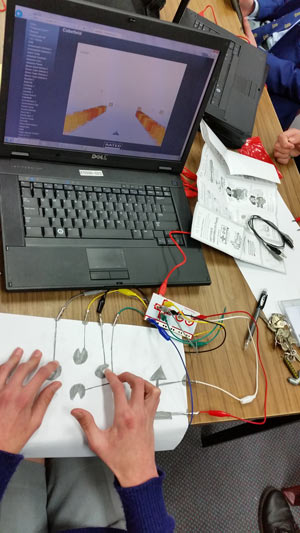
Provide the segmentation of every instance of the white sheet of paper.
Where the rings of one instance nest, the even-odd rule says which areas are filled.
[[[278,192],[277,210],[278,226],[281,231],[288,234],[293,240],[294,244],[293,250],[286,245],[284,251],[286,258],[284,262],[286,270],[286,274],[273,271],[237,260],[235,260],[254,295],[258,301],[262,290],[267,288],[268,294],[268,298],[264,308],[264,312],[268,318],[273,313],[283,313],[279,303],[281,300],[295,299],[300,298],[299,267],[300,257],[300,232],[297,232],[298,224],[292,221],[294,218]]]
[[[206,143],[211,147],[213,146],[222,157],[226,163],[230,174],[235,175],[245,175],[259,178],[276,183],[280,183],[280,181],[274,165],[238,153],[228,149],[225,146],[207,124],[202,119],[201,124],[201,130],[202,136]]]
[[[27,457],[72,457],[93,455],[86,442],[82,431],[78,423],[69,413],[73,408],[80,407],[89,410],[93,415],[98,426],[103,429],[111,425],[113,418],[113,397],[106,379],[100,379],[95,374],[96,367],[104,363],[100,325],[94,321],[86,325],[85,346],[88,352],[88,359],[84,364],[76,365],[73,360],[73,355],[76,349],[82,350],[84,343],[84,327],[81,321],[60,319],[57,328],[56,357],[62,367],[62,372],[59,378],[63,385],[56,394],[47,411],[41,426],[27,444],[22,452]],[[164,339],[155,328],[121,325],[115,327],[113,338],[113,366],[111,360],[111,341],[112,325],[104,324],[105,361],[117,373],[128,371],[143,377],[149,381],[157,371],[162,377],[158,383],[161,388],[161,395],[158,413],[163,413],[171,418],[154,420],[155,450],[164,450],[176,448],[188,428],[188,417],[184,414],[187,410],[186,386],[182,382],[185,371],[179,356],[172,344]],[[38,348],[43,352],[42,365],[53,360],[55,319],[1,313],[0,318],[1,352],[0,363],[3,363],[18,345],[24,349],[23,361],[26,361],[34,350]],[[85,387],[83,399],[77,395],[72,401],[70,397],[70,388],[79,382]],[[183,346],[177,343],[177,346],[185,362]],[[151,383],[157,384],[154,378]]]

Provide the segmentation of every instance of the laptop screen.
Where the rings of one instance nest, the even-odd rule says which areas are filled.
[[[4,139],[4,144],[41,148],[89,152],[174,161],[180,161],[188,141],[220,52],[212,47],[204,47],[144,33],[87,21],[16,5]]]

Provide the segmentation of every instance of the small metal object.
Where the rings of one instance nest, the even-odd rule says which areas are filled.
[[[292,384],[293,385],[299,385],[300,383],[300,371],[297,372],[292,364],[286,355],[284,355],[283,360],[285,364],[289,370],[293,377],[291,377],[287,378],[288,382]]]

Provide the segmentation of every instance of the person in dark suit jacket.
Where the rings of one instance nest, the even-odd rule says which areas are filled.
[[[300,0],[240,0],[240,5],[244,20],[244,26],[245,34],[254,45],[256,40],[258,45],[266,49],[268,54],[267,62],[269,66],[269,71],[266,83],[275,109],[284,130],[288,129],[300,109]],[[267,30],[265,34],[260,30],[254,29],[252,34],[247,17],[253,18],[264,23],[263,29]],[[268,21],[272,24],[267,25]]]

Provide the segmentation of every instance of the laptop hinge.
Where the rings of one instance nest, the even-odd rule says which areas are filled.
[[[12,153],[11,151],[11,156],[14,157],[19,157],[23,158],[25,157],[29,157],[29,153],[25,152],[19,152],[13,151]]]
[[[159,166],[158,169],[160,171],[165,171],[169,172],[173,170],[172,167],[163,166]]]

